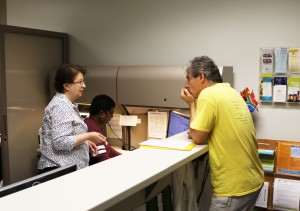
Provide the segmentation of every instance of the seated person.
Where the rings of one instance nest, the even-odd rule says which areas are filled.
[[[104,128],[107,123],[112,119],[114,112],[115,107],[115,103],[112,98],[106,95],[99,95],[93,98],[89,111],[89,117],[84,119],[84,122],[87,124],[89,133],[90,132],[98,132],[102,134],[104,134],[102,128]],[[105,144],[101,143],[97,145],[99,150],[97,155],[90,155],[90,165],[106,160],[119,155],[121,154],[113,148],[106,142]]]

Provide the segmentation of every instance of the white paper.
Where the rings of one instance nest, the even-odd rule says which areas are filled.
[[[274,185],[273,204],[273,208],[277,210],[295,210],[299,211],[300,190],[300,181],[298,180],[291,180],[287,179],[275,178],[274,181]]]
[[[263,96],[272,96],[272,81],[265,82],[264,80],[263,85]]]
[[[164,140],[149,140],[139,143],[140,145],[149,146],[161,147],[174,149],[183,150],[191,144],[194,142],[187,140],[178,140],[166,139]]]
[[[268,192],[269,184],[268,182],[264,182],[264,184],[261,190],[257,200],[255,206],[266,208],[267,208],[268,196]]]
[[[300,146],[291,146],[291,158],[300,158]]]
[[[122,127],[119,123],[121,114],[120,116],[120,114],[114,114],[113,118],[109,121],[110,127],[111,125],[111,129],[108,124],[106,125],[107,137],[110,138],[118,138],[122,139]]]
[[[119,124],[122,126],[136,126],[139,122],[140,124],[140,122],[136,115],[121,115],[120,117]]]
[[[168,112],[161,112],[156,111],[152,112],[148,112],[148,137],[154,138],[158,138],[163,139],[161,138],[166,138],[167,132],[168,116]]]

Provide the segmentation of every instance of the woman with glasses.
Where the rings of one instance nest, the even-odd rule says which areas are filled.
[[[87,132],[87,127],[79,113],[79,111],[75,100],[81,97],[86,86],[84,80],[84,76],[86,73],[86,69],[80,66],[69,64],[65,64],[58,68],[55,78],[55,88],[57,92],[45,109],[42,124],[41,156],[38,165],[38,174],[46,172],[59,167],[74,163],[77,165],[77,169],[81,169],[89,165],[89,147],[92,152],[96,152],[97,149],[96,144],[106,142],[106,138],[101,133],[95,132]]]

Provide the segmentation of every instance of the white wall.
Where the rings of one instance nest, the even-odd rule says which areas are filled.
[[[259,78],[259,48],[284,46],[291,47],[300,47],[300,29],[298,23],[300,19],[300,0],[294,0],[283,1],[279,0],[225,0],[95,0],[83,1],[79,0],[7,0],[7,24],[11,25],[65,32],[70,35],[71,62],[87,66],[116,65],[184,65],[195,56],[207,55],[213,58],[218,65],[234,66],[235,82],[234,86],[239,92],[247,86],[258,96]],[[299,126],[300,106],[294,106],[288,109],[284,106],[260,105],[259,111],[254,114],[258,138],[282,140],[300,141]]]

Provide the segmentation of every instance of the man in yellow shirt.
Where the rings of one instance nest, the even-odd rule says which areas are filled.
[[[258,156],[258,148],[255,129],[251,115],[245,102],[238,92],[232,88],[229,83],[222,83],[222,78],[216,65],[212,59],[206,56],[194,58],[186,70],[186,81],[185,86],[181,91],[181,99],[185,101],[189,106],[190,112],[190,135],[193,141],[197,144],[202,144],[207,143],[209,148],[209,159],[211,174],[211,181],[213,189],[212,203],[210,207],[210,211],[230,210],[243,211],[253,210],[259,193],[264,181],[264,174],[262,166]]]

